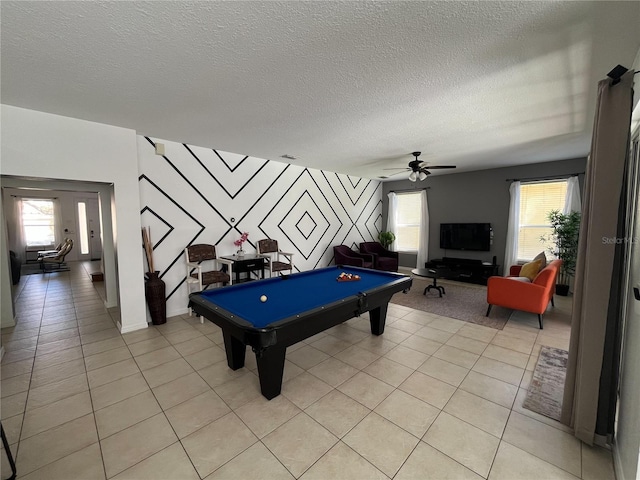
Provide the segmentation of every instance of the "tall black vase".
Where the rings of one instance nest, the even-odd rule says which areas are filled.
[[[159,278],[159,271],[145,273],[145,295],[153,325],[158,325],[166,323],[166,311],[165,282]]]

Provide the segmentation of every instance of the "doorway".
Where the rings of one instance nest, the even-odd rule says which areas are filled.
[[[85,260],[100,258],[104,280],[104,284],[106,297],[105,304],[107,308],[117,307],[120,303],[119,299],[115,244],[115,213],[112,208],[114,193],[113,185],[105,183],[62,180],[25,178],[0,175],[0,179],[3,192],[10,190],[28,191],[30,195],[50,195],[50,192],[58,192],[61,199],[61,208],[62,220],[59,227],[62,238],[71,238],[74,242],[74,246],[66,260],[73,261],[82,259],[81,254],[78,219],[78,209],[76,199],[85,201],[87,233],[89,244],[88,249],[90,253],[85,253]],[[7,205],[3,205],[6,214]],[[91,239],[92,229],[94,233]]]

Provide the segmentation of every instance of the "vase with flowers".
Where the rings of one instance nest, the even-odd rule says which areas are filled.
[[[239,239],[235,240],[234,245],[239,248],[238,249],[236,253],[237,256],[240,257],[244,256],[245,253],[243,249],[243,245],[244,243],[247,239],[249,235],[248,232],[244,232]]]

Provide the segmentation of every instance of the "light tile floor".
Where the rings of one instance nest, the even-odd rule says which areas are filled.
[[[542,344],[568,348],[570,301],[560,297],[546,316],[544,331],[538,331],[536,317],[516,312],[503,330],[496,330],[391,304],[384,336],[372,337],[366,316],[351,320],[294,346],[288,350],[282,394],[270,402],[261,397],[254,356],[248,351],[246,367],[235,372],[227,367],[219,328],[186,315],[169,319],[165,325],[121,335],[114,324],[118,312],[104,309],[100,283],[92,284],[87,273],[91,264],[73,264],[70,273],[24,276],[16,293],[17,326],[1,331],[6,352],[1,365],[1,418],[18,465],[19,479],[268,479],[415,479],[464,478],[515,479],[614,478],[610,452],[581,444],[563,425],[521,407]],[[10,470],[3,453],[2,477]]]

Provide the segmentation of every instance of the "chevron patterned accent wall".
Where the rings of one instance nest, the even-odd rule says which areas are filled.
[[[253,253],[258,240],[268,237],[277,240],[281,250],[294,253],[295,270],[301,271],[327,266],[333,261],[333,245],[346,244],[356,250],[359,242],[375,240],[382,227],[382,191],[381,182],[215,150],[140,136],[138,140],[139,178],[141,205],[141,225],[150,227],[153,246],[155,269],[160,271],[167,288],[167,316],[186,313],[188,297],[184,248],[195,243],[217,244],[217,255],[232,255],[237,249],[233,244],[243,231],[250,234],[244,251]],[[155,145],[158,141],[165,145],[165,155],[155,155]]]

